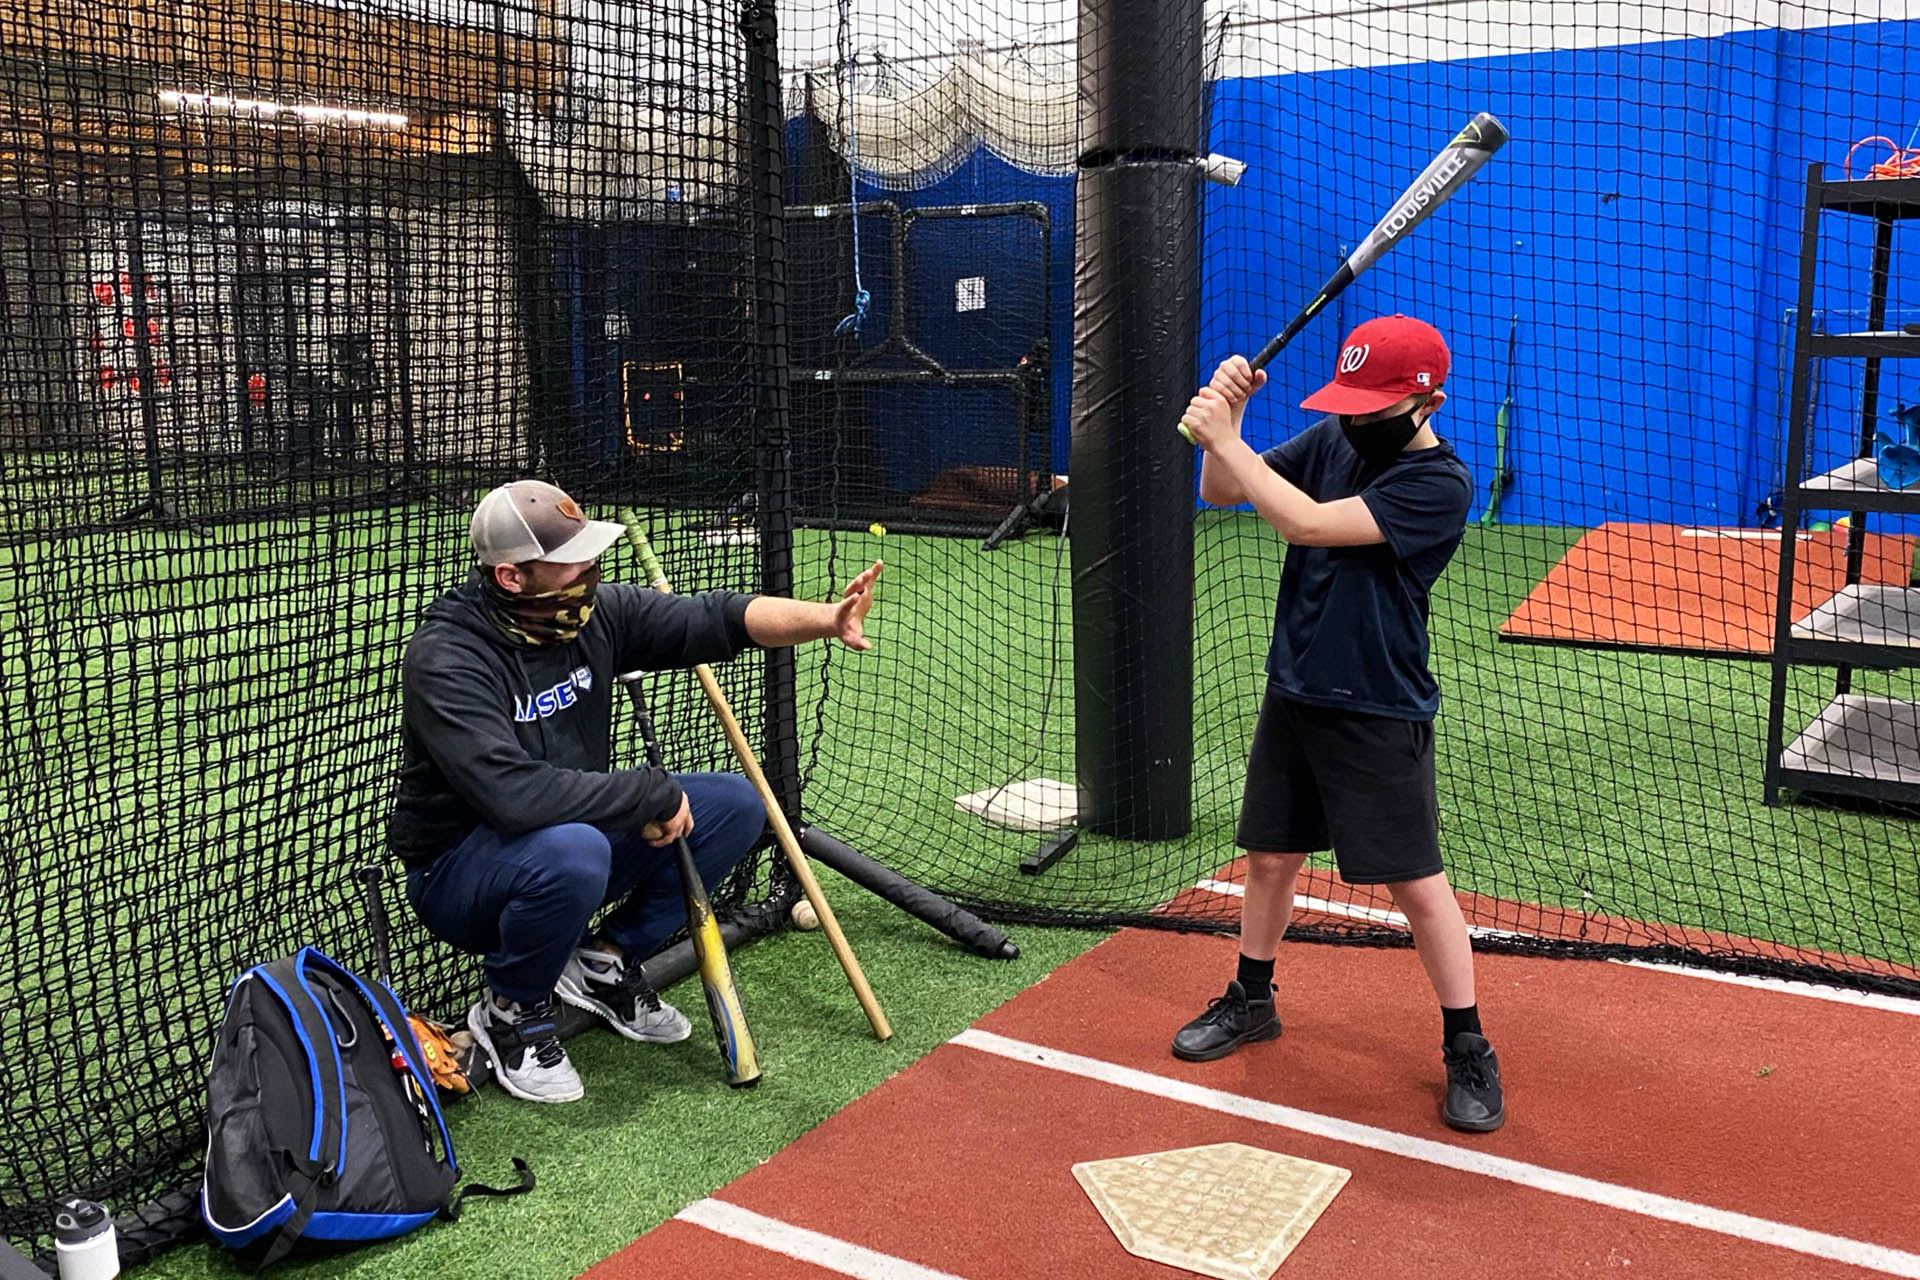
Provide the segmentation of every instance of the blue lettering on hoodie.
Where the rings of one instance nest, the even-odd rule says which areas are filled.
[[[528,696],[514,695],[515,722],[527,723],[553,715],[574,705],[578,700],[576,685],[585,669],[575,672],[566,679],[550,688]],[[590,672],[586,672],[588,683],[591,678]]]

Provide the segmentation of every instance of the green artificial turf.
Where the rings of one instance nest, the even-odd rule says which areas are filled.
[[[1647,654],[1501,642],[1499,624],[1581,535],[1580,530],[1474,526],[1433,596],[1433,665],[1444,690],[1438,733],[1444,845],[1457,886],[1487,894],[1912,964],[1920,959],[1920,911],[1911,819],[1804,803],[1770,808],[1761,799],[1770,665],[1726,656]],[[856,844],[967,899],[1006,909],[1137,914],[1202,878],[1229,858],[1246,748],[1259,700],[1281,545],[1254,515],[1211,511],[1196,524],[1194,830],[1186,839],[1150,845],[1088,837],[1047,876],[1021,877],[1014,868],[1035,837],[998,831],[954,810],[952,798],[1017,777],[1075,777],[1070,579],[1061,573],[1056,607],[1053,539],[1033,537],[985,555],[972,542],[859,535],[802,536],[802,588],[818,593],[875,554],[889,559],[888,595],[876,606],[873,630],[883,648],[860,658],[814,650],[802,664],[803,726],[823,725],[807,792],[809,807]],[[1832,695],[1832,671],[1803,667],[1790,675],[1786,724],[1791,735]],[[1859,672],[1855,690],[1916,697],[1911,674]],[[1214,904],[1230,920],[1233,902]]]

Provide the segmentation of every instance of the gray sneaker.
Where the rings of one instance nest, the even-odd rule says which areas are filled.
[[[663,1002],[647,981],[640,964],[628,964],[620,956],[580,947],[570,958],[558,982],[556,992],[562,1002],[596,1014],[622,1036],[638,1042],[668,1043],[686,1040],[691,1033],[691,1022],[674,1007]]]
[[[584,1087],[558,1038],[550,1001],[529,1005],[514,1004],[503,1010],[490,995],[484,996],[470,1011],[466,1022],[478,1047],[491,1063],[496,1081],[510,1095],[535,1102],[564,1103],[584,1097]]]

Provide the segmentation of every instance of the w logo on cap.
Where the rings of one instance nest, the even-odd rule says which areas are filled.
[[[1350,374],[1360,369],[1366,362],[1370,353],[1370,344],[1356,344],[1342,349],[1338,365],[1339,373]]]

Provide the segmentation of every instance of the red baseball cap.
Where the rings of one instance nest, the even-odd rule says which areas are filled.
[[[1353,415],[1376,412],[1414,394],[1434,390],[1445,381],[1451,360],[1445,341],[1437,329],[1423,321],[1397,314],[1366,321],[1353,330],[1342,345],[1335,379],[1301,402],[1303,408],[1322,412]]]

